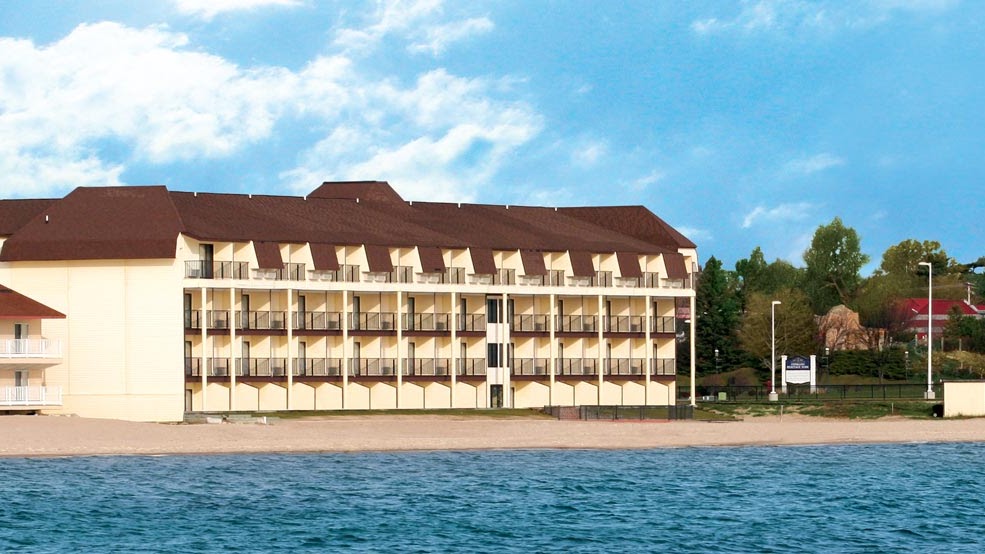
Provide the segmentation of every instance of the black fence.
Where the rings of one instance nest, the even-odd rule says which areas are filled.
[[[923,399],[927,389],[927,384],[910,383],[898,384],[828,385],[817,385],[812,392],[810,385],[788,385],[785,395],[778,386],[777,391],[781,400],[796,401],[823,400],[852,400]],[[767,401],[771,390],[764,386],[729,386],[696,386],[697,401]],[[687,387],[678,387],[678,400],[687,400],[689,393]],[[943,385],[935,384],[933,388],[937,400],[943,399]]]
[[[546,406],[543,411],[559,419],[605,421],[630,420],[636,421],[647,420],[682,420],[694,418],[694,408],[689,405],[657,406],[603,406],[584,405],[580,406]]]

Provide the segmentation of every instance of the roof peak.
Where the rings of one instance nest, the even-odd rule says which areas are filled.
[[[385,181],[341,181],[337,182],[325,182],[309,194],[310,198],[335,199],[348,199],[377,202],[404,202],[403,198]]]

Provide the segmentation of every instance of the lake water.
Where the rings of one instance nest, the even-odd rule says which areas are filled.
[[[911,444],[791,447],[699,448],[629,451],[580,451],[576,450],[75,458],[55,459],[0,459],[0,551],[28,552],[658,552],[985,552],[985,444]]]

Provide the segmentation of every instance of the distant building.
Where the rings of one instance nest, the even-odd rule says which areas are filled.
[[[693,309],[697,252],[693,243],[643,206],[560,208],[405,201],[385,182],[325,183],[305,197],[174,192],[160,186],[78,188],[62,199],[0,200],[0,284],[0,327],[0,411],[25,410],[138,420],[179,421],[185,412],[423,408],[537,407],[547,405],[664,405],[676,403],[675,317],[681,300]]]
[[[932,332],[936,340],[941,337],[949,319],[952,310],[957,309],[962,315],[977,318],[985,317],[985,308],[974,305],[965,300],[958,300],[934,299],[932,309],[928,310],[928,298],[907,298],[901,304],[901,314],[905,322],[903,326],[905,331],[914,333],[918,340],[926,340],[928,324],[928,312],[932,313]]]
[[[887,334],[885,329],[869,328],[861,325],[858,313],[843,305],[839,305],[830,309],[828,313],[817,318],[818,328],[824,347],[833,351],[838,350],[857,350],[880,349],[885,345]]]

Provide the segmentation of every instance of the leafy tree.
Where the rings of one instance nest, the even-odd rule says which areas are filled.
[[[803,292],[797,289],[783,289],[770,296],[759,293],[752,293],[747,299],[747,309],[743,317],[739,335],[741,345],[752,355],[761,360],[763,367],[769,368],[770,364],[772,330],[771,325],[771,305],[773,300],[778,300],[782,303],[776,307],[776,352],[778,365],[780,355],[808,355],[817,352],[817,328],[809,300]]]
[[[781,289],[792,288],[799,286],[803,272],[788,262],[778,259],[768,265],[761,249],[758,245],[747,259],[742,259],[737,262],[735,274],[739,284],[740,300],[744,301],[746,295],[756,292],[764,294],[772,294]]]
[[[907,239],[888,248],[883,254],[881,265],[877,271],[884,274],[905,276],[920,275],[926,275],[926,268],[919,266],[920,262],[931,262],[934,275],[943,275],[954,270],[957,266],[942,248],[940,243],[936,241],[925,241],[921,242],[913,239]]]
[[[850,305],[861,279],[859,274],[861,267],[869,261],[869,257],[861,252],[859,237],[853,228],[844,226],[840,218],[836,217],[830,224],[819,226],[814,235],[811,245],[804,254],[806,269],[804,276],[804,287],[809,297],[814,313],[821,314],[826,313],[830,308],[839,304]]]
[[[712,256],[706,263],[696,290],[696,310],[698,318],[696,322],[696,364],[699,371],[706,373],[716,369],[716,360],[715,351],[718,351],[717,363],[718,369],[722,370],[733,367],[742,359],[737,337],[740,320],[740,305],[735,290],[730,286],[728,272],[723,270],[721,262]]]

